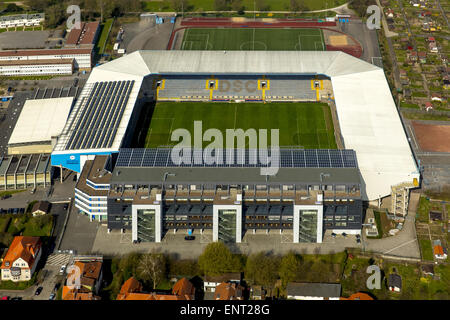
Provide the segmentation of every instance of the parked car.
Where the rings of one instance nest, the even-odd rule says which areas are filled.
[[[14,297],[9,300],[13,300],[17,301],[22,300],[22,297]]]
[[[3,200],[10,198],[12,196],[9,194],[7,194],[3,196],[0,198]]]
[[[9,300],[9,296],[2,296],[1,298],[0,296],[0,300]]]
[[[49,300],[54,300],[56,296],[55,293],[51,293],[49,297]]]
[[[41,286],[37,288],[35,292],[35,295],[40,295],[41,291],[42,293],[43,287]]]
[[[67,210],[68,208],[68,204],[64,204],[64,210]]]
[[[195,240],[195,236],[185,236],[185,240],[189,241],[194,240]]]
[[[66,269],[66,265],[62,265],[60,268],[59,273],[61,275],[63,275],[64,274]]]

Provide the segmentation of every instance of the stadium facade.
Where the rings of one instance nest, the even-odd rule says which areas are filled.
[[[229,214],[237,219],[227,229],[236,229],[232,236],[239,241],[242,230],[251,229],[246,217],[248,212],[268,210],[245,204],[249,189],[258,192],[257,187],[265,188],[267,195],[259,200],[271,202],[271,188],[289,191],[291,187],[308,192],[297,199],[294,191],[292,208],[276,207],[274,214],[283,217],[283,212],[289,212],[293,217],[291,229],[298,230],[301,212],[295,205],[317,205],[317,235],[323,231],[327,209],[333,211],[333,219],[328,227],[337,231],[340,221],[334,219],[336,210],[351,212],[360,206],[360,201],[372,201],[391,195],[394,209],[407,207],[409,189],[418,186],[420,175],[383,71],[378,67],[341,52],[283,51],[138,51],[98,67],[93,70],[52,153],[52,165],[66,168],[81,173],[76,192],[78,208],[95,218],[106,220],[110,228],[131,229],[135,240],[139,238],[139,223],[153,230],[151,235],[142,235],[157,242],[166,228],[182,228],[182,223],[169,221],[170,214],[177,211],[179,206],[167,204],[171,194],[167,188],[169,181],[177,196],[173,200],[192,202],[190,198],[180,198],[179,185],[185,191],[211,190],[228,193],[228,199],[213,197],[212,206],[192,206],[193,215],[187,214],[186,227],[199,222],[199,228],[212,227],[215,240],[219,237],[218,230],[220,215]],[[193,174],[198,169],[168,166],[146,167],[136,161],[134,166],[113,166],[115,157],[123,157],[123,148],[129,145],[141,110],[145,103],[157,99],[165,78],[176,79],[200,79],[213,90],[215,85],[211,79],[230,76],[252,78],[258,82],[258,90],[265,79],[303,77],[325,77],[331,81],[339,124],[345,151],[354,152],[357,164],[354,168],[309,166],[301,168],[281,168],[274,181],[278,189],[270,183],[262,183],[251,168],[239,168],[201,168],[202,174]],[[180,94],[176,101],[212,101],[213,96]],[[338,192],[344,192],[343,196],[333,196],[334,210],[326,204],[327,191]],[[88,169],[99,159],[108,159],[109,167],[96,163],[98,170],[89,176]],[[351,199],[355,205],[345,209],[336,209],[344,199]],[[361,228],[361,209],[359,213],[352,216],[355,229]],[[96,183],[92,175],[101,172],[107,183]],[[212,224],[193,214],[199,210],[212,220]],[[229,206],[237,205],[232,209],[219,209],[221,200]],[[358,186],[358,195],[349,192],[354,184]],[[148,194],[146,199],[134,197],[143,191]],[[228,96],[228,100],[241,101],[241,96]],[[324,175],[330,179],[330,190],[323,179]],[[259,100],[274,101],[263,94]],[[90,179],[90,187],[81,183]],[[281,219],[273,228],[280,228]],[[346,215],[345,223],[352,222]],[[228,179],[217,181],[220,176]],[[176,178],[170,178],[173,170]],[[187,210],[183,203],[183,213]],[[197,180],[198,175],[204,180]]]
[[[258,150],[227,149],[221,153],[217,150],[216,158],[223,157],[219,164],[213,165],[194,161],[196,150],[192,150],[192,166],[177,164],[171,161],[171,148],[151,149],[121,149],[113,170],[111,156],[99,156],[87,162],[75,189],[76,207],[94,219],[107,222],[108,229],[132,230],[132,240],[160,242],[166,232],[186,229],[211,230],[214,241],[241,242],[245,232],[260,230],[292,231],[293,242],[322,242],[324,229],[337,233],[359,233],[362,225],[361,183],[355,153],[351,150],[322,150],[280,149],[280,168],[275,176],[261,175],[259,165],[248,160],[256,157]]]

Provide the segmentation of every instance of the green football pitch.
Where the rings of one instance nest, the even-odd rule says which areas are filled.
[[[325,47],[322,29],[307,29],[303,28],[297,29],[272,29],[250,28],[227,28],[221,29],[194,28],[185,30],[181,50],[288,50],[311,51],[325,51]]]
[[[311,149],[319,148],[324,149],[337,149],[334,133],[334,129],[330,110],[328,104],[314,103],[274,103],[270,104],[252,103],[210,103],[188,102],[181,103],[173,102],[161,102],[156,104],[147,133],[145,143],[145,148],[152,148],[162,146],[172,146],[178,143],[171,140],[171,133],[176,129],[182,128],[190,131],[192,144],[194,139],[193,130],[195,121],[202,121],[202,128],[203,134],[207,129],[214,128],[221,130],[225,141],[226,129],[239,129],[247,130],[252,128],[256,130],[267,129],[268,133],[268,144],[270,144],[270,129],[279,129],[279,140],[280,146],[299,146]],[[204,142],[203,147],[207,146],[210,142]]]

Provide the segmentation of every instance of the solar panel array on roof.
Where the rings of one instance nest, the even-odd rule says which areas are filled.
[[[93,87],[81,116],[74,127],[66,149],[86,149],[109,148],[111,147],[131,92],[135,81],[111,81],[109,82],[96,82]]]
[[[203,156],[203,150],[199,149],[185,149],[188,151],[185,163],[173,163],[171,155],[172,148],[135,149],[129,148],[124,148],[120,150],[116,165],[118,167],[264,167],[270,165],[270,150],[246,149],[228,149],[208,151],[212,161],[207,161]],[[279,166],[285,168],[357,168],[356,154],[354,150],[305,149],[296,149],[280,148]]]

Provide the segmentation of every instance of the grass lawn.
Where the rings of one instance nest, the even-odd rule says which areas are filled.
[[[193,28],[185,30],[183,41],[181,48],[183,50],[291,50],[314,51],[325,51],[322,29],[266,29],[250,28],[246,29],[232,28],[219,29]]]
[[[11,195],[25,191],[27,190],[12,190],[10,191],[1,191],[0,193],[0,197],[6,196],[7,195]]]
[[[382,214],[378,211],[374,211],[374,215],[378,232],[378,236],[369,236],[366,238],[375,239],[380,239],[383,237],[384,231],[382,227],[381,219],[380,214]]]
[[[226,129],[240,128],[244,130],[252,128],[256,130],[261,129],[268,129],[268,143],[270,143],[270,129],[279,129],[280,146],[302,146],[308,149],[318,148],[327,149],[337,149],[334,133],[334,129],[331,116],[331,112],[328,105],[319,103],[275,103],[271,104],[249,103],[209,103],[187,102],[183,103],[169,102],[161,102],[156,105],[146,137],[145,144],[146,149],[166,145],[176,145],[177,143],[170,140],[172,131],[179,128],[183,128],[191,131],[191,140],[193,141],[193,133],[194,121],[201,120],[203,132],[210,128],[218,128],[226,139]],[[210,142],[204,142],[205,148]]]
[[[408,112],[404,112],[402,113],[405,118],[412,120],[424,120],[443,121],[450,121],[450,116],[444,115],[429,114],[419,113]]]
[[[97,46],[97,50],[99,54],[103,54],[106,41],[107,41],[110,29],[112,24],[114,20],[113,18],[109,18],[111,19],[107,19],[102,25],[102,29],[101,34],[98,41]]]
[[[7,232],[13,235],[18,235],[21,233],[25,236],[35,236],[46,237],[50,236],[50,234],[53,224],[53,216],[49,215],[34,217],[30,214],[23,214],[21,215],[15,215],[11,217],[11,221],[8,228]]]
[[[6,229],[11,219],[12,218],[8,215],[4,216],[0,216],[0,233],[2,233],[6,232]]]
[[[335,7],[344,4],[347,0],[303,0],[302,2],[307,6],[308,10],[318,10]],[[164,0],[159,0],[155,1],[143,1],[145,11],[173,11],[172,1]],[[214,1],[208,0],[190,0],[188,8],[184,8],[185,11],[215,11]],[[267,11],[284,11],[289,10],[290,0],[265,0],[264,3],[267,7]],[[245,10],[252,11],[254,10],[254,0],[243,0],[243,5]]]
[[[423,260],[429,261],[433,261],[433,251],[431,241],[425,236],[419,236],[418,238],[420,246],[422,257]]]
[[[33,285],[36,281],[38,272],[35,272],[29,281],[22,282],[4,281],[0,281],[0,290],[24,290],[28,288]]]

